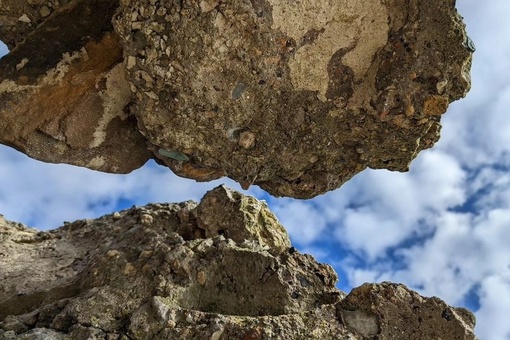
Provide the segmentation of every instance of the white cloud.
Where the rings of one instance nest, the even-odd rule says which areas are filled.
[[[449,111],[442,119],[443,124],[442,137],[436,148],[442,149],[455,156],[463,166],[473,169],[481,165],[494,162],[510,151],[510,116],[507,111],[510,104],[510,83],[508,79],[510,72],[510,42],[507,38],[510,34],[510,26],[508,22],[508,13],[510,13],[510,2],[503,0],[499,0],[484,2],[482,6],[478,0],[462,0],[456,2],[460,12],[465,18],[468,32],[478,48],[474,55],[472,71],[472,88],[467,97],[458,102],[452,104]]]
[[[480,298],[481,307],[477,313],[477,331],[480,336],[480,340],[489,340],[510,339],[510,324],[509,320],[510,302],[510,276],[495,275],[484,278],[481,283]]]
[[[312,205],[303,201],[285,199],[280,203],[275,202],[271,208],[277,216],[280,221],[286,228],[291,237],[292,241],[302,246],[307,246],[320,238],[326,227],[326,221],[322,214]]]
[[[351,207],[344,210],[341,223],[337,223],[336,235],[339,241],[349,248],[367,255],[369,260],[373,261],[379,257],[384,257],[388,248],[393,247],[412,237],[421,236],[430,232],[430,228],[426,228],[426,224],[420,222],[428,219],[439,210],[446,209],[463,203],[466,198],[465,187],[465,181],[466,175],[454,158],[439,151],[432,150],[425,152],[414,162],[410,172],[403,174],[393,173],[386,171],[370,171],[363,174],[363,178],[358,195],[351,198]]]
[[[168,169],[150,163],[128,175],[119,175],[107,174],[67,165],[48,164],[32,160],[6,147],[0,147],[0,211],[9,219],[35,225],[39,228],[46,229],[58,227],[65,220],[96,217],[115,210],[120,199],[139,205],[157,201],[162,202],[178,202],[192,199],[198,201],[205,192],[222,183],[241,191],[240,186],[227,178],[207,183],[201,183],[177,177]],[[260,189],[252,188],[249,192],[253,194],[260,193]]]

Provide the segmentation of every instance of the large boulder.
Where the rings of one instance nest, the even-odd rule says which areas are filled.
[[[440,118],[451,102],[464,96],[470,87],[469,69],[474,48],[452,1],[305,0],[301,1],[253,0],[220,1],[212,0],[161,1],[145,0],[95,0],[51,1],[51,6],[43,0],[3,1],[0,5],[4,11],[1,16],[0,35],[13,50],[0,62],[0,141],[42,161],[69,163],[107,172],[122,173],[138,168],[151,157],[181,176],[205,182],[226,175],[247,187],[252,184],[259,185],[273,195],[309,198],[337,188],[366,167],[405,171],[419,152],[432,146],[439,138]]]
[[[432,146],[439,137],[439,120],[450,102],[464,96],[470,85],[469,73],[471,52],[463,24],[451,1],[405,1],[311,0],[299,1],[261,0],[220,2],[215,0],[160,2],[145,0],[129,0],[113,21],[125,50],[125,61],[136,98],[132,110],[137,117],[141,131],[151,144],[155,155],[179,175],[209,181],[225,174],[245,185],[258,184],[273,195],[307,198],[335,189],[366,167],[405,171],[418,152]]]
[[[450,307],[437,298],[425,298],[401,285],[387,283],[362,285],[347,295],[336,288],[337,275],[329,265],[317,263],[310,255],[304,255],[292,248],[287,234],[265,203],[223,187],[208,192],[199,205],[190,201],[178,204],[152,204],[142,207],[136,207],[93,220],[78,220],[46,233],[0,218],[0,339],[322,339],[468,339],[473,339],[474,316],[465,309]]]

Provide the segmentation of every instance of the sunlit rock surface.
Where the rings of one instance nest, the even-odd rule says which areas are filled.
[[[250,0],[223,1],[207,0],[162,1],[142,0],[5,1],[0,2],[0,36],[11,48],[11,53],[0,61],[0,142],[13,147],[39,160],[74,164],[106,172],[125,173],[137,168],[152,157],[181,176],[205,182],[227,175],[247,187],[252,184],[259,185],[273,195],[309,198],[337,188],[366,167],[406,171],[411,161],[421,150],[431,147],[439,138],[440,118],[451,102],[464,96],[470,87],[469,69],[474,48],[452,1],[306,0],[302,1]]]
[[[305,339],[473,339],[474,315],[467,310],[448,306],[438,298],[425,298],[401,285],[388,283],[362,285],[347,295],[336,288],[337,275],[329,265],[317,263],[310,255],[303,255],[292,248],[287,234],[265,203],[220,186],[206,194],[199,204],[190,201],[177,204],[152,204],[123,211],[92,220],[78,220],[48,232],[39,232],[18,223],[8,222],[0,216],[0,339]]]

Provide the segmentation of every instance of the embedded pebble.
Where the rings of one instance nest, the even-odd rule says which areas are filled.
[[[39,12],[41,16],[42,17],[46,17],[50,15],[51,14],[51,10],[46,6],[42,6]]]
[[[176,151],[161,149],[159,149],[158,152],[160,155],[180,161],[188,161],[189,159],[189,157],[182,153]]]
[[[249,131],[245,131],[241,133],[239,137],[239,145],[245,149],[249,149],[253,147],[256,139],[255,134]]]
[[[151,215],[147,214],[142,214],[140,217],[140,223],[144,226],[151,226],[153,222],[153,217]]]
[[[25,14],[22,15],[22,16],[18,18],[18,21],[26,23],[31,23],[31,19]]]
[[[239,99],[242,95],[244,91],[245,91],[247,87],[244,83],[240,82],[239,82],[233,90],[232,93],[232,98],[235,99]]]

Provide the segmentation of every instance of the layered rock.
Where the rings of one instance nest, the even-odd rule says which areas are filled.
[[[331,266],[317,263],[311,256],[301,254],[292,247],[287,234],[264,203],[221,186],[207,193],[199,205],[190,201],[178,204],[152,204],[142,207],[136,207],[93,220],[78,220],[48,232],[41,232],[0,218],[0,339],[301,339],[473,339],[474,316],[468,311],[448,306],[437,298],[425,298],[401,285],[387,283],[362,285],[347,295],[335,288],[337,277]]]
[[[91,0],[87,1],[72,1],[39,23],[40,18],[29,15],[32,11],[27,11],[27,5],[21,6],[33,22],[32,29],[0,62],[0,132],[2,143],[13,147],[36,159],[56,163],[68,163],[108,172],[125,173],[142,166],[150,157],[143,136],[137,131],[135,118],[126,111],[131,99],[131,91],[123,63],[123,51],[118,37],[113,30],[111,19],[118,6],[117,1]],[[21,21],[18,25],[3,33],[11,46],[17,39],[9,39],[9,33],[20,32],[27,24]],[[6,2],[2,5],[17,8],[22,4]]]
[[[337,188],[365,167],[405,171],[413,158],[422,150],[430,147],[439,139],[440,117],[451,102],[464,96],[470,87],[469,72],[473,46],[452,1],[407,1],[307,0],[303,1],[247,0],[230,1],[200,0],[170,1],[134,0],[95,0],[51,1],[51,6],[42,0],[4,1],[0,36],[13,48],[9,56],[0,61],[0,142],[12,146],[34,158],[50,162],[63,162],[115,173],[128,172],[140,166],[151,156],[181,176],[205,182],[226,175],[246,186],[257,184],[274,195],[309,198]]]

